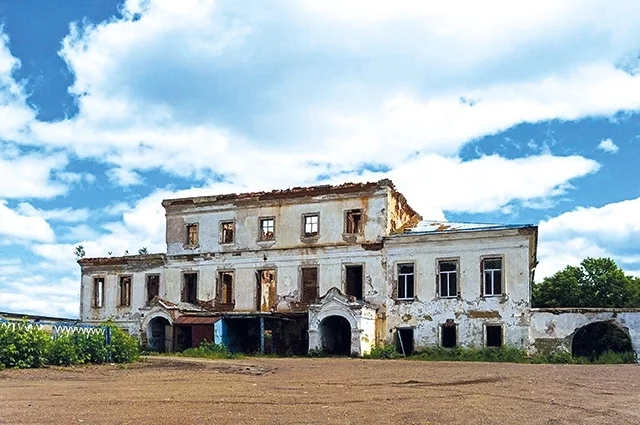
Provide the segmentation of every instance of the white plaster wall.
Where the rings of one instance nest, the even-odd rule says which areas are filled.
[[[479,232],[472,234],[439,235],[393,238],[385,247],[388,280],[386,301],[387,307],[387,343],[392,342],[389,330],[402,326],[414,327],[415,348],[440,344],[440,327],[448,319],[453,319],[457,325],[459,345],[474,347],[484,347],[484,328],[486,324],[502,324],[505,345],[524,347],[528,344],[527,311],[530,304],[529,287],[529,236],[520,234],[516,231],[499,232]],[[481,297],[482,278],[480,268],[481,259],[486,256],[502,256],[506,296],[490,297]],[[437,259],[457,258],[459,262],[458,282],[462,298],[438,298],[437,293]],[[416,299],[412,301],[396,301],[393,296],[397,280],[396,273],[397,263],[414,262]]]

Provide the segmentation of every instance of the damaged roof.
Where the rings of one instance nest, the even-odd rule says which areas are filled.
[[[509,224],[487,223],[455,222],[427,220],[423,220],[414,227],[405,229],[399,236],[406,235],[428,234],[437,233],[471,232],[477,231],[515,229],[524,228],[532,228],[537,226],[530,224]]]
[[[168,199],[163,200],[162,204],[165,208],[175,205],[204,204],[208,204],[220,202],[230,202],[242,200],[255,200],[262,201],[267,200],[296,198],[313,196],[332,195],[359,193],[369,191],[374,191],[379,188],[386,187],[395,190],[392,180],[387,179],[383,179],[376,182],[356,183],[346,183],[338,185],[325,185],[302,187],[296,187],[287,189],[259,192],[237,193],[215,195],[184,198]]]

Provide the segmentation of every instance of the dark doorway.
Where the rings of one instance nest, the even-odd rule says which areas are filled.
[[[149,327],[147,338],[147,343],[148,347],[157,352],[162,352],[169,351],[169,345],[166,340],[168,336],[165,330],[171,325],[167,319],[160,317],[158,317],[151,320]]]
[[[347,319],[340,316],[331,316],[326,318],[320,323],[319,328],[322,345],[322,349],[332,355],[351,355],[351,327]]]
[[[301,269],[302,281],[302,302],[310,304],[316,301],[318,297],[318,267],[306,267]]]
[[[584,357],[592,360],[607,352],[625,353],[629,352],[633,354],[633,350],[630,338],[624,331],[614,324],[609,322],[597,322],[585,326],[579,329],[573,337],[572,346],[572,355],[575,357]]]
[[[412,355],[414,348],[414,328],[398,328],[396,335],[396,351],[405,355]]]
[[[457,328],[455,324],[443,324],[441,328],[441,341],[442,347],[447,348],[451,348],[456,347],[457,343]]]
[[[500,347],[503,345],[503,341],[502,326],[500,325],[486,325],[486,347]]]
[[[353,296],[357,300],[362,300],[363,296],[363,265],[356,265],[354,266],[345,266],[346,282],[346,295]]]

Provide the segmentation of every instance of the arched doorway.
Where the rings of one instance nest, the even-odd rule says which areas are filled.
[[[170,351],[171,347],[171,341],[167,341],[167,339],[171,339],[172,335],[167,335],[167,329],[170,325],[170,323],[165,317],[156,317],[149,322],[147,334],[148,344],[147,342],[148,347],[155,351],[160,352]]]
[[[332,355],[351,355],[351,327],[348,320],[341,316],[330,316],[321,321],[319,327],[319,331],[323,350]]]
[[[608,351],[620,353],[633,353],[632,343],[628,334],[615,324],[610,322],[595,322],[587,325],[579,329],[575,334],[572,341],[572,355],[575,357],[582,357],[594,359]]]

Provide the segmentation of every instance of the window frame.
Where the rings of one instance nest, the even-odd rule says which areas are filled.
[[[359,299],[356,297],[357,300],[364,301],[366,293],[366,263],[362,262],[346,262],[342,263],[341,280],[342,291],[346,296],[350,296],[348,293],[348,280],[347,269],[354,267],[361,267],[361,292],[362,296]]]
[[[181,272],[181,281],[180,302],[184,302],[193,304],[197,306],[200,280],[199,271],[194,271],[186,270]],[[183,295],[185,295],[186,283],[185,279],[186,275],[196,275],[195,290],[195,299],[193,303],[188,299],[188,295],[183,301]]]
[[[219,223],[219,242],[221,245],[225,245],[234,244],[236,240],[236,221],[232,219],[233,220],[221,220]],[[227,223],[232,225],[232,236],[231,241],[228,241],[228,242],[224,240],[224,234],[225,230],[224,227]]]
[[[300,298],[300,302],[312,304],[312,302],[307,301],[305,296],[304,273],[303,275],[305,269],[316,269],[316,295],[315,300],[317,300],[320,296],[319,284],[320,280],[320,268],[318,264],[310,264],[308,265],[303,265],[299,266],[299,276]]]
[[[408,302],[415,301],[416,297],[416,283],[417,269],[415,261],[398,261],[394,263],[395,270],[396,284],[395,298],[397,301]],[[400,276],[413,276],[413,283],[412,281],[413,289],[413,297],[406,297],[407,293],[407,286],[406,277],[404,280],[404,287],[405,297],[400,298]],[[413,269],[411,274],[400,273],[400,266],[404,266],[407,265],[411,265]]]
[[[190,222],[185,224],[186,237],[185,246],[190,248],[194,248],[199,246],[199,222]],[[195,239],[196,239],[194,243],[191,242],[191,237],[190,239],[191,234],[190,230],[191,228],[195,228]]]
[[[355,208],[353,209],[349,209],[344,211],[344,225],[343,230],[344,234],[349,235],[360,235],[364,234],[364,214],[362,208]],[[358,232],[349,232],[349,215],[357,212],[361,215],[360,216],[359,226],[360,228]]]
[[[503,296],[507,293],[506,290],[505,267],[505,260],[504,255],[485,255],[480,258],[481,289],[481,293],[483,298],[488,297],[499,297]],[[498,271],[498,269],[487,269],[492,272],[492,293],[487,293],[486,288],[485,273],[487,270],[485,267],[485,262],[493,260],[500,260],[501,264],[500,273],[500,282],[501,290],[499,293],[495,293],[495,271]]]
[[[131,307],[132,290],[133,282],[133,275],[127,274],[118,275],[118,307]],[[128,284],[126,300],[129,302],[123,304],[123,279],[129,279],[129,284]]]
[[[484,342],[484,346],[490,348],[497,348],[501,347],[505,345],[505,327],[503,323],[499,322],[486,322],[483,324]],[[500,339],[501,345],[488,345],[488,327],[500,327]]]
[[[459,347],[459,335],[458,328],[459,324],[451,319],[447,319],[452,321],[452,325],[447,324],[447,322],[443,323],[440,323],[439,328],[440,328],[439,343],[440,347],[450,349],[454,348]],[[455,345],[451,347],[445,347],[443,342],[444,340],[444,330],[445,328],[449,329],[453,328],[455,333]]]
[[[302,222],[301,233],[302,239],[314,239],[320,237],[320,212],[312,212],[310,213],[306,213],[302,214]],[[307,218],[317,217],[317,223],[315,223],[317,229],[315,233],[311,232],[312,233],[307,233]],[[313,226],[313,223],[310,224]]]
[[[258,218],[258,242],[271,242],[275,241],[276,237],[276,220],[275,216],[264,216]],[[263,226],[263,222],[269,220],[273,221],[273,229],[271,238],[264,238]]]
[[[91,301],[92,308],[103,308],[105,304],[106,276],[102,275],[92,276],[92,303]],[[96,282],[101,279],[100,291],[96,292]]]
[[[460,257],[444,257],[442,258],[436,258],[436,293],[438,298],[448,299],[457,298],[461,297],[460,270]],[[455,272],[456,280],[456,290],[454,295],[448,294],[450,295],[445,296],[442,294],[441,273],[445,273],[448,275]],[[441,263],[455,263],[455,271],[449,271],[441,272],[440,267]]]
[[[158,279],[158,291],[157,296],[160,297],[161,291],[161,274],[159,273],[148,273],[150,274],[145,274],[145,304],[148,304],[147,305],[151,302],[153,298],[150,299],[148,298],[149,294],[149,278],[153,277],[157,277]]]
[[[234,305],[235,275],[235,270],[231,269],[221,269],[217,270],[216,281],[217,285],[216,292],[216,302],[222,305]],[[226,274],[231,275],[231,291],[228,292],[228,303],[227,300],[222,300],[222,290],[224,281],[222,276]]]

